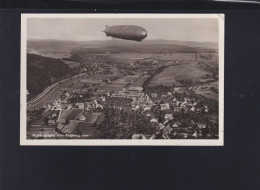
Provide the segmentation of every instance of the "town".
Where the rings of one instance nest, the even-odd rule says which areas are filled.
[[[172,76],[177,68],[181,71],[192,66],[196,69],[199,67],[193,65],[196,63],[202,64],[203,60],[212,60],[216,62],[215,54],[186,54],[185,57],[179,54],[176,56],[170,55],[144,56],[140,58],[140,55],[125,55],[124,61],[115,54],[89,55],[84,54],[84,50],[72,55],[70,59],[74,58],[70,63],[80,62],[80,74],[57,83],[56,87],[50,89],[49,96],[53,93],[52,97],[40,104],[28,105],[27,116],[27,138],[74,138],[70,134],[78,135],[80,138],[93,139],[218,139],[218,92],[216,84],[218,84],[218,79],[216,68],[208,68],[202,67],[201,72],[196,76],[186,78],[177,76],[175,78]],[[37,134],[48,134],[51,136],[42,136]]]

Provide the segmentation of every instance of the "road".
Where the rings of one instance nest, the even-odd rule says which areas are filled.
[[[53,84],[47,88],[39,95],[35,98],[31,100],[27,103],[27,108],[30,109],[34,109],[42,107],[48,103],[55,100],[56,99],[62,94],[58,93],[60,90],[61,89],[69,85],[77,80],[77,78],[88,74],[84,73],[82,74],[76,75],[76,76],[65,79],[54,84]]]

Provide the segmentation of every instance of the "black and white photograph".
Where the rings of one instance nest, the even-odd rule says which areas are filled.
[[[21,14],[21,80],[20,145],[68,145],[91,146],[99,145],[170,146],[224,146],[224,126],[223,122],[224,104],[224,14]]]

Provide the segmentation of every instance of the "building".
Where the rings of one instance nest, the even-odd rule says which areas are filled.
[[[85,121],[86,119],[87,118],[83,115],[80,115],[79,118],[80,121]]]
[[[65,94],[66,97],[69,97],[70,95],[67,91]]]
[[[78,107],[80,109],[84,109],[85,105],[84,107],[84,103],[77,103],[75,104],[77,108]]]
[[[166,92],[162,92],[161,95],[161,97],[167,97],[168,96]]]
[[[153,118],[149,121],[152,123],[158,123],[158,119]]]
[[[55,125],[56,123],[56,121],[54,120],[48,120],[48,125]]]
[[[146,137],[142,134],[133,134],[132,139],[146,139]]]
[[[168,121],[172,120],[173,119],[173,115],[171,114],[165,114],[165,120]]]
[[[164,103],[166,104],[160,104],[161,110],[165,110],[170,109],[170,107],[168,103]]]

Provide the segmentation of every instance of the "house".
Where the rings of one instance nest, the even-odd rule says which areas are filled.
[[[143,111],[147,111],[151,109],[151,107],[149,106],[145,106],[143,110]]]
[[[173,129],[169,126],[171,125],[167,125],[167,126],[163,128],[164,133],[169,134],[170,134]]]
[[[94,100],[95,105],[99,104],[98,103],[97,100]]]
[[[65,94],[66,97],[69,97],[70,95],[67,91]]]
[[[132,105],[132,109],[135,110],[137,110],[141,107],[138,105]]]
[[[208,106],[204,106],[205,108],[205,112],[209,112]]]
[[[164,128],[165,126],[161,123],[159,123],[157,127],[158,130],[160,130]]]
[[[56,123],[56,121],[54,120],[48,120],[48,125],[55,125]]]
[[[167,97],[167,93],[166,92],[162,92],[161,95],[161,97]]]
[[[191,110],[192,111],[194,112],[196,108],[194,107],[192,107]]]
[[[170,107],[168,103],[164,103],[166,104],[160,104],[161,110],[165,110],[170,109]]]
[[[148,117],[150,117],[152,115],[148,113],[148,114],[145,115]]]
[[[178,128],[178,126],[175,122],[172,126],[172,128]]]
[[[146,137],[142,134],[133,134],[132,137],[132,139],[146,139]]]
[[[78,107],[80,109],[84,109],[85,105],[84,107],[84,103],[77,103],[75,104],[77,108]]]
[[[195,131],[192,136],[192,137],[197,138],[198,138],[200,134],[196,131]]]
[[[200,129],[205,128],[206,128],[206,124],[198,124],[198,126]]]
[[[87,118],[83,115],[80,115],[79,118],[80,121],[85,121],[86,119]]]
[[[188,97],[184,97],[185,102],[191,101],[192,100]]]
[[[167,92],[167,95],[170,96],[173,94],[171,92]]]
[[[62,108],[61,104],[57,103],[56,105],[56,109],[61,109]]]
[[[153,118],[149,121],[152,123],[158,123],[158,119]]]
[[[156,98],[157,97],[157,93],[151,93],[151,97]]]
[[[96,108],[100,108],[103,109],[103,106],[101,104],[97,104],[96,107]]]
[[[165,114],[165,120],[168,121],[172,120],[173,119],[173,115],[171,114]]]
[[[179,122],[175,122],[172,126],[172,128],[177,128],[181,126],[181,123]]]

